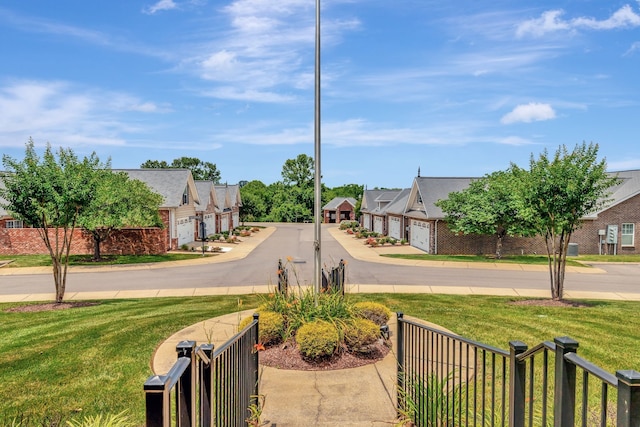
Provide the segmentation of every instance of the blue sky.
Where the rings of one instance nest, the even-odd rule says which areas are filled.
[[[582,141],[598,143],[610,170],[640,169],[640,2],[635,0],[492,1],[372,0],[327,0],[322,3],[322,180],[330,187],[352,183],[375,187],[409,187],[419,168],[422,176],[479,176],[509,167],[510,161],[525,167],[532,153],[554,152],[561,143],[571,148]],[[224,182],[259,179],[267,184],[280,180],[283,161],[303,153],[313,156],[315,0],[129,0],[125,1],[47,0],[2,0],[0,6],[0,152],[21,159],[26,141],[32,136],[38,146],[70,147],[81,156],[95,151],[103,161],[110,157],[114,168],[136,168],[147,159],[168,160],[187,155],[216,163]]]

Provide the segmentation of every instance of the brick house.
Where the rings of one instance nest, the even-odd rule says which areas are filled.
[[[349,197],[336,197],[322,207],[324,223],[338,223],[344,220],[355,220],[355,209],[357,202],[355,198]]]
[[[240,224],[239,215],[239,211],[242,204],[240,194],[240,189],[239,185],[231,185],[225,184],[223,185],[215,185],[216,197],[218,202],[217,211],[217,223],[216,232],[220,233],[232,230]]]
[[[363,227],[375,231],[375,212],[383,213],[387,219],[388,228],[384,230],[385,235],[397,235],[398,223],[403,224],[411,245],[431,254],[495,254],[497,237],[492,235],[464,235],[451,232],[444,220],[445,216],[441,209],[434,205],[436,201],[447,198],[450,192],[465,190],[474,178],[422,177],[418,176],[414,180],[405,203],[398,193],[398,199],[385,205],[382,209],[374,201],[384,199],[381,190],[366,190],[363,196],[363,207],[366,199],[370,205],[375,205],[374,209],[367,209],[365,214],[372,215],[363,221]],[[610,201],[605,208],[584,218],[581,227],[574,232],[570,242],[579,253],[586,254],[614,253],[621,254],[640,254],[640,249],[636,244],[639,235],[638,228],[640,221],[640,170],[613,172],[621,179],[621,183],[611,188]],[[527,238],[506,236],[504,240],[502,250],[504,254],[523,254],[546,253],[545,243],[542,237]],[[378,192],[367,194],[367,191]]]
[[[218,207],[217,194],[213,181],[203,181],[199,180],[195,182],[200,201],[196,206],[196,211],[198,224],[203,222],[205,226],[205,237],[214,234],[218,232],[216,228]],[[200,227],[198,226],[199,239],[203,237],[200,233]]]
[[[163,197],[163,202],[159,209],[161,217],[165,226],[166,234],[165,238],[167,250],[179,249],[181,245],[190,243],[197,239],[196,206],[200,201],[197,189],[190,170],[186,169],[122,169],[115,172],[121,171],[127,173],[131,179],[137,179],[147,184],[150,189]]]
[[[367,229],[383,235],[388,235],[387,214],[387,208],[395,198],[399,195],[402,190],[398,189],[388,190],[374,190],[364,190],[363,199],[361,206],[362,221],[361,225]]]

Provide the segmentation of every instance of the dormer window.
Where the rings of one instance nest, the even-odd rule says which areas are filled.
[[[182,200],[182,204],[185,205],[189,204],[189,194],[188,187],[186,187],[183,193]]]

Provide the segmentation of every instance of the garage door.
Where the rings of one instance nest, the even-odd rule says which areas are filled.
[[[229,231],[229,215],[227,214],[223,214],[221,217],[221,232],[224,232]]]
[[[363,227],[367,230],[371,230],[371,215],[369,214],[364,214]]]
[[[187,217],[183,218],[177,220],[178,243],[178,247],[179,246],[190,243],[194,241],[194,223]]]
[[[382,235],[384,230],[383,227],[383,218],[378,216],[377,216],[375,217],[374,218],[374,227],[373,231]]]
[[[233,218],[232,225],[233,227],[237,227],[240,225],[239,214],[240,213],[234,212],[233,214]]]
[[[398,240],[401,240],[402,236],[401,235],[401,222],[400,218],[396,217],[389,217],[389,236]]]
[[[206,226],[206,232],[207,236],[209,235],[216,234],[215,223],[215,214],[206,214],[208,215],[204,215],[204,222]]]
[[[410,245],[429,253],[429,223],[423,221],[413,220],[411,221],[410,238]]]

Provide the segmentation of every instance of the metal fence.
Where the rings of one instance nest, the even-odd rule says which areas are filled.
[[[556,338],[553,343],[545,342],[529,350],[521,341],[512,341],[508,351],[477,342],[405,319],[402,313],[398,313],[398,412],[418,426],[552,426],[556,427],[595,426],[640,427],[640,373],[633,371],[619,371],[612,375],[577,355],[578,343],[567,337]]]
[[[144,384],[146,403],[146,427],[167,427],[173,425],[180,427],[203,426],[233,427],[245,426],[251,405],[257,405],[258,389],[258,356],[256,346],[258,342],[258,317],[256,313],[252,323],[216,350],[211,344],[204,344],[198,347],[194,341],[182,341],[177,346],[177,361],[166,375],[152,375]]]

